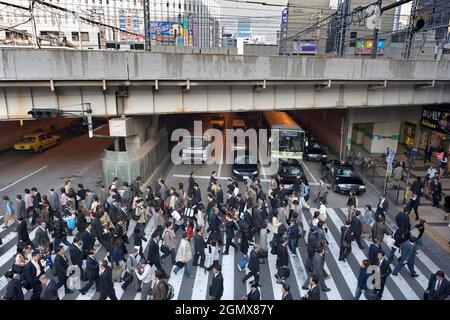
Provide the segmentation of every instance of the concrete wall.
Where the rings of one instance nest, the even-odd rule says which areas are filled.
[[[397,150],[398,145],[401,122],[393,122],[373,123],[368,129],[365,133],[364,142],[364,149],[371,153],[385,153],[388,146],[390,149]]]
[[[170,163],[170,154],[168,150],[168,135],[166,129],[161,129],[157,134],[151,137],[139,148],[123,152],[118,152],[106,150],[104,152],[101,161],[104,181],[106,185],[110,184],[115,176],[119,177],[119,181],[125,181],[132,182],[137,176],[141,176],[145,182],[147,179],[152,186],[157,179],[161,178],[164,171]]]
[[[1,122],[0,127],[0,152],[6,150],[11,149],[18,138],[24,134],[29,133],[35,130],[40,129],[52,133],[56,133],[63,128],[67,127],[73,119],[63,118],[65,119],[38,120],[24,120],[22,126],[19,120],[5,122]]]

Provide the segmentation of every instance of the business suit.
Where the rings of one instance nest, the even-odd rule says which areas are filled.
[[[15,208],[14,212],[15,211],[17,219],[21,218],[21,217],[25,219],[27,218],[27,213],[26,211],[25,204],[24,200],[20,199],[22,200],[16,200]]]
[[[42,288],[38,275],[38,271],[32,262],[33,261],[29,261],[25,266],[23,271],[24,279],[28,285],[33,291],[31,298],[31,300],[39,300],[40,298],[40,294],[42,290]],[[39,260],[38,264],[40,271],[39,275],[45,273],[44,269],[40,263],[40,261]]]
[[[42,287],[41,300],[60,300],[58,294],[58,287],[56,282],[52,279],[48,281],[47,285]]]
[[[281,300],[293,300],[292,295],[290,292],[287,292],[285,295],[284,293]]]
[[[450,284],[448,280],[444,278],[445,279],[442,279],[440,283],[437,283],[437,278],[435,273],[431,275],[428,286],[424,295],[424,300],[444,300],[449,296],[450,292]]]
[[[319,285],[321,290],[328,290],[328,289],[325,283],[324,276],[324,257],[323,257],[317,252],[315,252],[315,253],[311,260],[312,271],[311,275],[315,275],[318,279],[318,287]],[[309,283],[309,277],[308,277],[302,287],[302,288],[306,289],[308,287]]]
[[[30,240],[27,228],[27,224],[26,220],[22,220],[17,226],[18,242],[21,243],[32,244],[34,247],[34,245]]]
[[[206,244],[203,237],[199,234],[194,235],[194,248],[195,252],[193,262],[193,266],[198,266],[198,260],[200,257],[200,267],[206,268],[205,267],[205,262],[206,256],[205,252]]]
[[[223,277],[221,273],[220,272],[216,274],[215,274],[212,281],[209,291],[209,293],[212,298],[212,300],[220,300],[223,294],[224,287],[223,286]]]
[[[71,244],[69,247],[69,252],[71,261],[73,265],[77,265],[79,267],[80,271],[81,279],[84,279],[84,272],[82,267],[84,254],[83,255],[83,250],[81,246],[78,246],[74,244]]]
[[[150,241],[148,253],[147,260],[151,266],[155,265],[155,267],[159,270],[163,271],[165,273],[162,267],[161,263],[161,259],[159,249],[159,245],[152,239]]]
[[[353,216],[350,227],[350,232],[351,232],[354,239],[358,245],[361,250],[365,249],[365,247],[363,243],[362,242],[361,236],[362,234],[362,223],[360,219],[356,216]]]
[[[23,294],[21,282],[17,279],[11,279],[13,280],[9,281],[6,287],[6,292],[4,298],[4,300],[24,300],[24,296]]]
[[[321,300],[320,297],[320,292],[319,287],[320,286],[316,285],[314,287],[308,290],[307,294],[307,298],[304,300]]]
[[[248,301],[252,301],[261,300],[260,297],[260,292],[258,288],[256,288],[256,289],[252,291],[252,289],[247,295],[247,299]]]
[[[230,220],[225,223],[225,232],[226,238],[225,251],[224,253],[225,255],[229,253],[229,247],[231,246],[236,250],[238,249],[237,245],[232,241],[235,235],[235,233],[234,231],[236,227],[234,220]]]
[[[59,198],[59,195],[55,192],[51,192],[48,198],[49,204],[50,209],[52,213],[54,213],[61,210],[61,206]]]
[[[257,285],[259,284],[259,277],[260,265],[259,258],[257,252],[253,249],[250,253],[250,259],[249,257],[248,267],[250,271],[243,279],[242,281],[244,282],[253,276],[254,280]]]
[[[378,260],[378,254],[380,251],[381,250],[380,246],[374,243],[372,243],[369,248],[368,258],[369,260],[370,265],[378,265],[379,261]]]
[[[38,247],[46,245],[47,247],[50,243],[50,240],[47,229],[43,229],[40,227],[39,227],[36,232],[34,242],[35,247]]]
[[[395,220],[398,228],[402,230],[406,234],[408,234],[410,231],[410,223],[409,218],[407,214],[403,212],[399,212],[396,217]]]
[[[415,257],[416,246],[412,243],[408,241],[408,242],[403,243],[401,247],[401,255],[398,262],[397,266],[394,269],[392,273],[393,275],[397,275],[398,273],[402,268],[405,264],[407,265],[409,270],[412,277],[414,277],[417,275],[414,269]]]
[[[289,266],[289,259],[287,246],[281,243],[280,242],[277,246],[276,253],[277,251],[277,260],[276,262],[277,268]]]
[[[85,294],[91,287],[95,282],[96,286],[96,289],[98,292],[100,287],[99,282],[99,264],[94,257],[88,256],[86,260],[86,276],[88,280],[88,283],[79,291],[83,294]]]
[[[112,279],[112,270],[110,266],[106,266],[104,270],[100,274],[99,287],[100,285],[100,295],[99,300],[105,300],[109,297],[112,300],[117,300]]]
[[[81,235],[81,238],[83,243],[82,247],[83,251],[83,257],[86,258],[89,251],[92,250],[93,250],[95,242],[95,238],[92,233],[92,231],[85,230]]]
[[[33,212],[31,224],[34,225],[36,222],[37,217],[39,216],[41,199],[41,194],[38,192],[36,192],[33,196]]]
[[[381,299],[384,291],[385,285],[386,282],[388,277],[392,272],[390,265],[387,259],[384,258],[379,265],[380,269],[380,288],[381,289],[377,290],[377,295],[379,299]]]
[[[68,277],[67,276],[67,271],[69,266],[68,261],[68,260],[65,256],[58,254],[57,254],[54,261],[56,271],[56,275],[58,279],[57,287],[59,288],[64,285],[65,290],[68,291],[67,282]]]

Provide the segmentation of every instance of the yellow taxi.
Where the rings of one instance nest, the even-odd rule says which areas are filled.
[[[56,145],[60,143],[60,136],[56,135],[51,135],[47,133],[43,132],[38,132],[36,133],[26,134],[19,139],[17,143],[14,144],[13,149],[16,151],[26,151],[41,152],[50,147]]]

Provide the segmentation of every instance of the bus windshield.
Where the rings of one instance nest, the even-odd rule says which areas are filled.
[[[302,132],[298,131],[280,131],[279,134],[279,150],[282,152],[303,152],[304,144],[304,135]]]

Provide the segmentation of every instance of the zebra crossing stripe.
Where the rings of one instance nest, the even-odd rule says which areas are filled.
[[[357,279],[355,275],[350,267],[347,262],[337,260],[340,254],[340,247],[337,243],[330,229],[329,230],[332,236],[326,236],[329,243],[328,248],[330,251],[333,258],[336,262],[344,278],[349,286],[350,290],[355,290],[357,286]],[[310,209],[311,216],[317,209]],[[361,298],[364,299],[364,297]]]
[[[327,209],[328,217],[327,221],[331,219],[335,226],[336,226],[337,230],[340,230],[343,225],[342,221],[338,216],[334,209],[329,208]],[[366,256],[358,246],[359,245],[353,246],[353,242],[352,244],[352,250],[351,254],[355,257],[357,261],[361,263],[364,259],[368,259],[367,258]],[[391,293],[388,288],[385,288],[383,295],[383,297],[387,298],[387,300],[394,300],[394,299]],[[367,242],[366,245],[368,245]]]
[[[234,293],[234,283],[235,277],[234,273],[235,269],[235,250],[233,246],[230,246],[228,255],[222,255],[222,274],[224,281],[224,290],[222,298],[224,300],[235,300]],[[224,241],[226,241],[226,235],[224,235]]]
[[[329,269],[327,263],[325,262],[324,266],[325,270],[329,275],[330,273],[330,278],[324,281],[331,290],[328,292],[321,292],[330,300],[343,300],[338,290],[332,274]],[[309,225],[305,219],[304,215],[303,214],[301,215],[304,228],[306,232],[305,236],[306,238],[310,231]],[[298,285],[301,287],[302,286],[304,282]],[[299,250],[297,247],[297,251]],[[305,271],[306,273],[306,269],[304,269]]]
[[[207,293],[209,274],[210,272],[208,271],[207,270],[205,274],[205,270],[199,266],[197,266],[196,269],[196,274],[195,276],[194,285],[192,289],[192,293],[191,300],[206,300],[208,292]],[[210,260],[209,254],[207,254],[206,260],[207,262],[209,258]]]
[[[12,240],[17,237],[17,232],[11,232],[6,235],[6,236],[2,238],[2,245],[1,243],[0,248],[4,247],[5,246]]]
[[[281,288],[281,284],[278,284],[276,279],[274,275],[278,274],[277,273],[276,262],[276,256],[271,254],[269,251],[268,255],[268,259],[267,263],[269,264],[271,282],[273,290],[274,296],[274,300],[281,300],[282,294]],[[269,225],[271,231],[267,239],[269,243],[273,238],[274,234],[272,227],[272,225]],[[266,247],[270,248],[270,244]]]

